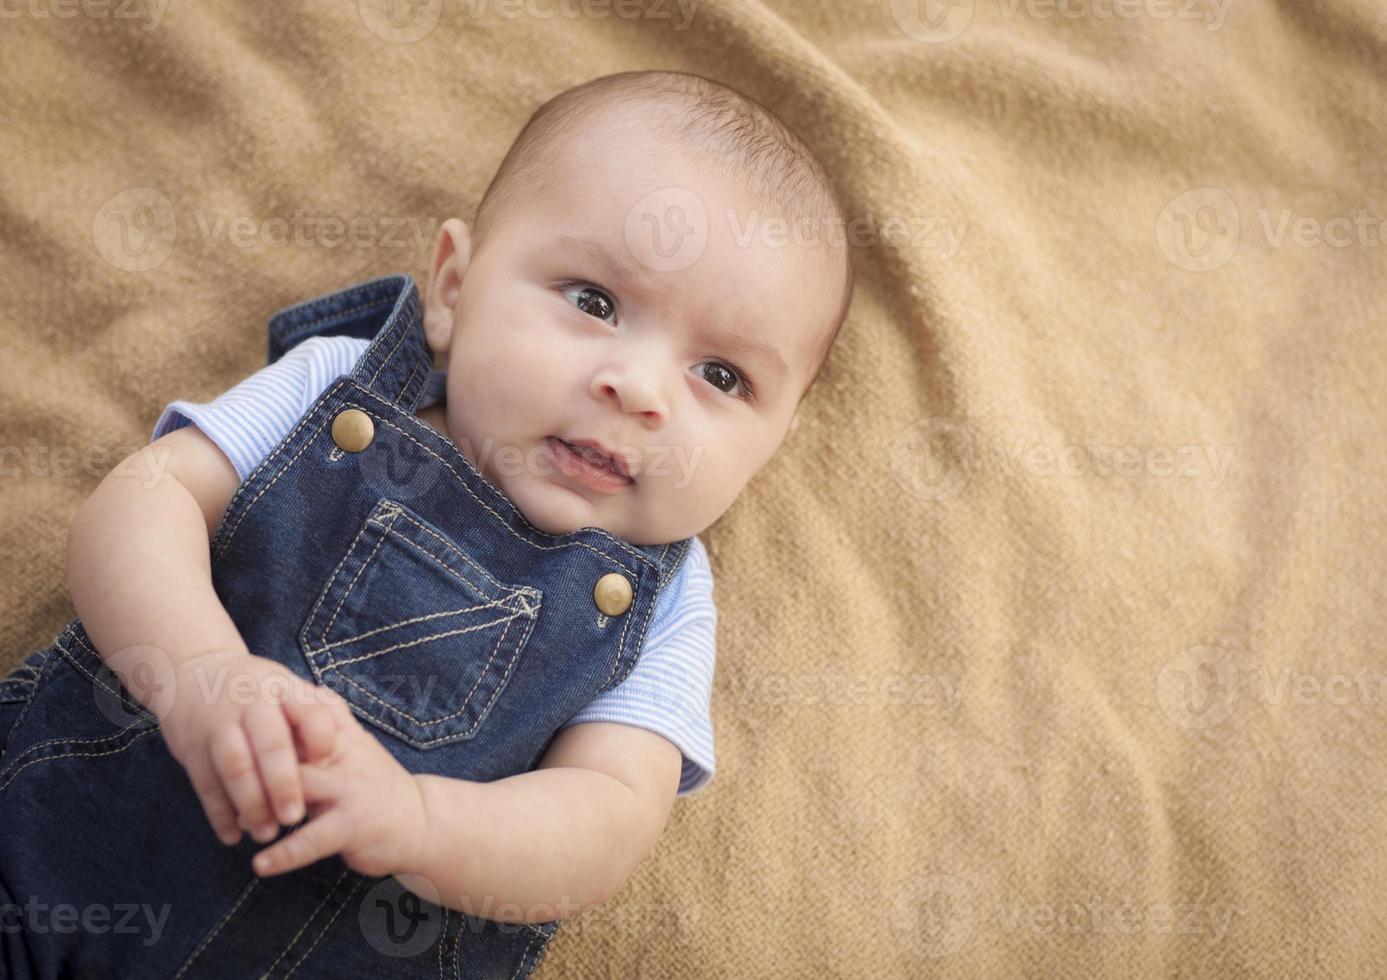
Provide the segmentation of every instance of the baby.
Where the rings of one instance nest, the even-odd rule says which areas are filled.
[[[823,171],[800,141],[760,105],[702,76],[648,70],[604,76],[557,95],[531,116],[485,192],[472,227],[455,218],[442,223],[422,296],[405,274],[372,280],[282,311],[269,322],[269,365],[209,404],[169,404],[146,447],[109,474],[73,519],[67,575],[79,618],[0,683],[0,903],[17,926],[0,929],[5,975],[528,976],[562,919],[609,899],[658,842],[675,797],[705,785],[714,771],[709,703],[716,618],[708,560],[696,535],[713,524],[781,445],[843,322],[854,288],[846,248],[823,229],[842,226],[842,208]],[[58,902],[75,908],[81,929],[58,927]]]

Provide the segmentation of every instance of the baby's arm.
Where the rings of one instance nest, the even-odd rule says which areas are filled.
[[[260,876],[285,874],[337,853],[350,868],[368,876],[394,875],[423,898],[471,915],[503,922],[539,923],[570,917],[613,896],[637,864],[650,853],[664,829],[681,774],[682,752],[663,736],[635,726],[603,722],[578,723],[565,728],[553,740],[535,770],[488,782],[410,773],[352,713],[344,700],[326,706],[337,728],[331,752],[299,767],[310,820],[256,855],[251,865]]]
[[[252,655],[211,585],[209,541],[239,484],[238,473],[220,449],[194,426],[173,431],[125,459],[106,475],[72,520],[67,540],[67,579],[76,610],[100,657],[130,692],[157,716],[170,751],[187,771],[215,832],[228,845],[238,840],[237,818],[263,842],[276,834],[276,817],[292,823],[303,809],[294,733],[301,735],[317,752],[331,744],[331,728],[309,710],[311,687],[278,663]],[[255,680],[257,698],[230,700],[239,675]],[[306,688],[278,706],[267,700],[278,690],[288,696],[290,688]]]
[[[473,782],[428,775],[416,775],[424,800],[428,831],[413,872],[426,878],[437,888],[443,904],[475,916],[506,922],[542,922],[574,915],[613,896],[640,862],[652,851],[664,829],[678,787],[682,760],[680,750],[663,736],[635,726],[602,722],[573,724],[555,737],[535,770],[491,782]]]

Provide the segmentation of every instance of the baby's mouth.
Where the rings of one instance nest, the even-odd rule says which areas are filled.
[[[575,444],[551,435],[552,442],[560,445],[587,464],[597,470],[610,475],[613,479],[627,483],[635,483],[634,479],[626,470],[625,466],[611,456],[591,446]]]

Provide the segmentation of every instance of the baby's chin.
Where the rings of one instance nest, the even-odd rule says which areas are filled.
[[[597,527],[633,545],[664,545],[692,534],[670,536],[659,531],[635,526],[635,522],[603,514],[581,495],[562,486],[550,485],[518,487],[507,495],[533,527],[548,534],[565,535],[584,528]]]
[[[508,496],[532,526],[548,534],[565,535],[585,527],[600,527],[615,534],[621,534],[617,528],[620,523],[603,516],[582,496],[562,486],[542,482],[505,489]]]

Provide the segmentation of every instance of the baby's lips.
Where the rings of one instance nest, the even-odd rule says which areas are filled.
[[[625,474],[634,481],[641,473],[641,457],[639,451],[623,447],[618,447],[617,452],[619,459],[619,464]]]

